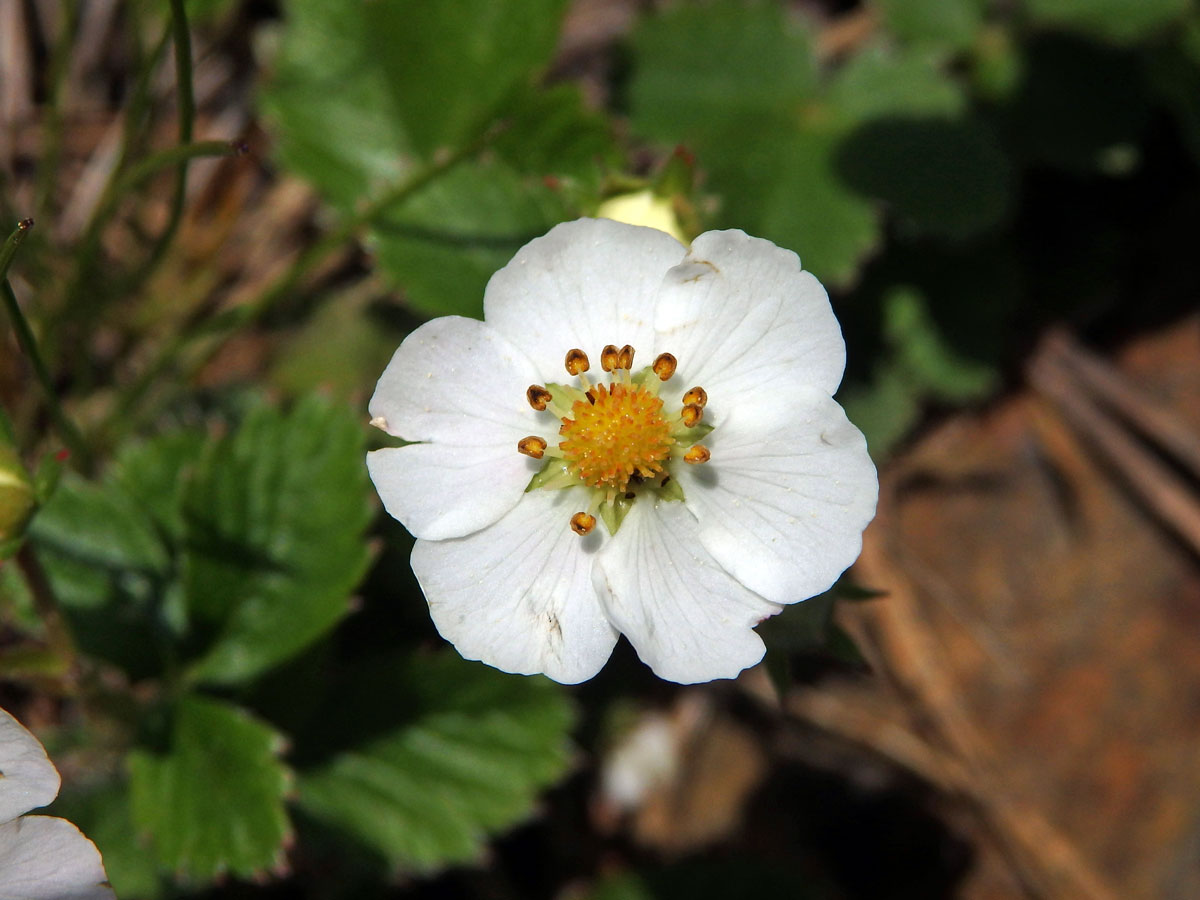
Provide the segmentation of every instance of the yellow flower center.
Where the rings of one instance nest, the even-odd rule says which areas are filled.
[[[534,410],[552,412],[560,421],[558,445],[536,434],[518,440],[517,451],[537,460],[550,457],[540,472],[533,476],[527,490],[584,487],[592,492],[589,504],[570,518],[570,527],[576,534],[587,535],[595,528],[597,513],[613,534],[640,494],[652,493],[658,501],[684,500],[682,489],[671,477],[671,464],[680,460],[689,466],[709,462],[712,453],[696,441],[712,429],[701,421],[708,396],[702,387],[693,387],[683,395],[681,408],[677,413],[666,414],[658,390],[676,374],[677,359],[669,353],[660,353],[652,365],[633,375],[634,348],[628,345],[619,349],[610,343],[601,350],[601,366],[610,381],[593,384],[588,376],[590,361],[583,349],[570,349],[563,360],[568,375],[578,379],[578,385],[529,385],[525,399]]]
[[[675,440],[663,411],[663,402],[656,394],[639,385],[617,382],[610,385],[597,384],[588,393],[589,400],[576,400],[571,407],[571,417],[564,419],[559,432],[563,439],[559,445],[562,457],[585,485],[595,488],[610,488],[624,494],[632,478],[652,479],[661,475]]]

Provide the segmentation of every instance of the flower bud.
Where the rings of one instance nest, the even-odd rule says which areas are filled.
[[[14,448],[0,443],[0,542],[5,542],[20,537],[37,504],[33,485],[26,470]]]

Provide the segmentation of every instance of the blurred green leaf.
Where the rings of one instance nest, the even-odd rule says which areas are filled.
[[[839,400],[850,419],[865,435],[871,456],[877,461],[883,460],[891,449],[905,436],[919,418],[921,411],[921,392],[907,373],[902,371],[890,357],[877,364],[868,380],[845,383],[839,392]]]
[[[34,519],[29,530],[57,598],[62,607],[81,650],[120,666],[135,680],[161,671],[165,632],[161,611],[174,576],[171,551],[144,507],[111,475],[98,483],[90,483],[68,472],[51,498]]]
[[[412,196],[405,204],[392,210],[372,231],[369,242],[386,276],[403,289],[412,307],[431,314],[453,314],[482,317],[483,290],[490,276],[507,262],[520,247],[566,217],[563,199],[538,177],[520,175],[500,159],[460,165]]]
[[[1168,26],[1183,15],[1191,5],[1190,0],[1025,0],[1025,6],[1031,18],[1036,24],[1074,28],[1117,42],[1132,43]]]
[[[416,149],[427,158],[437,149],[461,147],[481,132],[521,87],[529,83],[537,70],[547,65],[555,47],[565,0],[375,0],[369,3],[341,5],[347,15],[363,16],[372,57],[380,65],[390,97]]]
[[[232,435],[215,445],[199,466],[186,492],[184,505],[188,534],[183,578],[191,616],[215,635],[211,646],[193,672],[207,682],[232,683],[248,680],[295,654],[328,630],[348,611],[348,596],[365,571],[368,555],[363,532],[371,515],[363,458],[362,429],[349,410],[310,396],[286,415],[264,405],[252,411]]]
[[[898,286],[884,297],[884,334],[894,349],[896,361],[907,373],[911,382],[942,399],[954,402],[965,402],[985,396],[997,385],[998,374],[991,366],[962,356],[948,344],[930,315],[926,301],[918,290]]]
[[[341,0],[293,0],[284,7],[285,21],[273,76],[261,92],[260,101],[276,139],[276,152],[282,164],[314,184],[330,202],[347,212],[382,186],[399,181],[412,167],[410,140],[397,111],[392,106],[392,95],[368,33],[370,28],[362,11],[367,4],[347,4]]]
[[[100,784],[74,789],[68,785],[46,813],[65,818],[77,826],[100,849],[106,873],[116,895],[123,900],[152,900],[163,894],[163,884],[157,862],[148,841],[140,837],[134,825],[128,782],[122,781],[109,781]]]
[[[163,754],[137,749],[129,755],[133,820],[144,839],[148,840],[161,864],[196,882],[207,883],[226,873],[248,878],[280,865],[290,828],[283,801],[290,779],[278,756],[283,743],[279,735],[241,709],[213,699],[185,695],[175,707],[168,748]]]
[[[545,89],[525,90],[514,102],[507,116],[508,127],[494,141],[495,152],[518,172],[537,175],[559,175],[594,181],[608,169],[619,169],[623,163],[605,116],[585,108],[582,93],[576,84],[561,83]]]
[[[983,23],[985,0],[876,0],[883,13],[885,26],[898,37],[909,42],[953,49],[964,49],[971,45]]]
[[[717,224],[740,227],[801,252],[805,267],[824,280],[844,284],[853,279],[862,260],[881,240],[880,220],[873,199],[852,189],[837,161],[843,144],[855,129],[882,118],[958,118],[966,110],[962,90],[944,73],[936,56],[875,45],[853,56],[824,84],[818,82],[810,38],[777,4],[723,2],[701,7],[683,6],[643,24],[634,38],[636,68],[630,90],[633,121],[639,132],[668,144],[683,142],[696,150],[701,169],[708,171],[707,189],[722,196]],[[982,212],[991,217],[995,203],[991,195]],[[909,199],[902,187],[891,192]],[[981,217],[978,209],[964,217]]]
[[[300,806],[311,815],[342,828],[384,856],[391,865],[421,872],[477,859],[488,836],[509,827],[529,815],[536,793],[562,776],[570,759],[567,737],[573,717],[563,689],[543,678],[506,675],[448,653],[377,667],[341,694],[371,704],[396,704],[405,714],[404,721],[378,733],[361,735],[361,743],[299,777]],[[344,717],[326,724],[330,733],[348,735],[363,727],[364,718],[345,708]]]

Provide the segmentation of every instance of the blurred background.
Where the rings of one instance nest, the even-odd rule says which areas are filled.
[[[656,900],[721,898],[1200,897],[1200,4],[1186,0],[0,0],[0,233],[9,234],[0,270],[0,702],[40,736],[65,779],[55,807],[98,843],[119,897]],[[794,250],[827,287],[847,337],[849,365],[839,399],[866,435],[881,472],[881,503],[859,563],[833,590],[763,624],[768,659],[735,681],[685,688],[655,680],[624,642],[597,679],[573,689],[464,662],[436,636],[407,562],[412,539],[380,510],[365,473],[366,398],[403,335],[434,314],[481,315],[485,281],[522,245],[561,220],[600,213],[655,224],[688,239],[711,227],[736,227]]]

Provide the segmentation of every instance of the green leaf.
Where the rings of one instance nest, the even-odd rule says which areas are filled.
[[[298,652],[331,628],[348,610],[348,596],[365,571],[368,555],[363,532],[370,518],[361,429],[350,411],[310,396],[286,415],[264,405],[254,409],[232,435],[215,445],[198,468],[188,488],[184,502],[188,536],[184,564],[184,582],[188,608],[194,620],[215,634],[210,647],[192,674],[213,684],[247,681]]]
[[[633,123],[641,133],[667,144],[683,142],[696,150],[701,169],[707,171],[706,189],[721,196],[717,225],[740,227],[799,251],[806,267],[823,280],[843,284],[853,280],[862,261],[881,241],[880,219],[873,196],[864,196],[848,183],[838,159],[843,145],[854,129],[883,118],[955,118],[965,113],[964,92],[946,75],[936,57],[926,53],[903,53],[882,45],[869,47],[852,58],[825,85],[818,82],[809,35],[776,5],[727,3],[680,7],[643,25],[635,37],[635,70],[630,90]],[[982,213],[994,215],[991,194]]]
[[[69,472],[33,521],[29,530],[56,596],[70,624],[78,646],[84,652],[116,664],[136,679],[157,673],[162,668],[162,651],[167,632],[162,613],[174,576],[170,549],[146,509],[111,475],[98,483],[89,483]]]
[[[887,28],[904,41],[958,50],[967,48],[971,45],[983,23],[984,0],[876,0],[882,11]]]
[[[375,0],[369,3],[341,5],[347,15],[363,16],[372,58],[378,62],[393,103],[416,149],[428,159],[437,149],[461,147],[480,133],[520,88],[529,83],[537,70],[547,65],[556,45],[565,0]]]
[[[368,35],[369,27],[361,3],[348,4],[340,0],[294,0],[285,6],[286,20],[273,76],[261,92],[260,101],[276,139],[276,152],[283,165],[315,184],[328,200],[346,212],[384,185],[398,182],[414,166],[413,151],[404,125],[392,104],[392,95]]]
[[[406,717],[389,728],[358,736],[361,742],[299,777],[300,806],[311,815],[344,829],[385,857],[394,866],[423,872],[477,859],[487,838],[529,816],[536,793],[565,774],[569,758],[567,735],[573,717],[563,690],[544,678],[506,675],[447,653],[364,669],[355,685],[338,692],[342,696],[373,704],[396,704]],[[363,717],[346,708],[342,718],[328,722],[326,732],[352,737],[363,728]]]
[[[748,122],[773,120],[816,92],[817,71],[810,32],[777,3],[722,1],[700,5],[680,5],[662,15],[646,19],[634,34],[635,74],[630,90],[635,121],[643,134],[672,143],[687,139],[705,146],[726,143],[731,117]]]
[[[884,333],[889,343],[893,346],[898,364],[908,374],[910,382],[942,399],[960,403],[984,397],[994,389],[998,380],[998,373],[990,365],[965,357],[948,344],[930,315],[926,301],[920,292],[912,288],[897,287],[884,297]]]
[[[562,198],[535,176],[522,176],[500,159],[476,164],[462,164],[411,197],[406,203],[390,212],[371,233],[369,241],[386,276],[405,291],[410,305],[429,314],[452,314],[481,317],[484,287],[492,274],[507,262],[520,247],[568,216]]]
[[[623,163],[608,122],[603,116],[585,108],[582,93],[577,85],[564,83],[545,89],[525,91],[510,109],[507,118],[508,126],[497,138],[494,145],[496,153],[517,171],[528,174],[569,176],[592,182],[607,170],[619,170]]]
[[[176,704],[168,748],[163,754],[137,749],[129,755],[133,820],[161,863],[194,882],[208,883],[225,873],[251,878],[279,865],[291,830],[283,803],[290,777],[278,757],[283,743],[277,733],[242,710],[220,701],[187,695]]]
[[[1036,23],[1049,26],[1064,26],[1077,29],[1117,42],[1130,43],[1146,37],[1167,27],[1182,16],[1191,6],[1190,0],[1025,0],[1025,5],[1031,19]]]
[[[108,781],[80,789],[67,786],[46,813],[65,818],[77,826],[97,847],[102,855],[105,871],[116,895],[123,900],[147,900],[161,896],[164,886],[157,862],[148,841],[140,837],[133,821],[129,784],[124,781]]]

